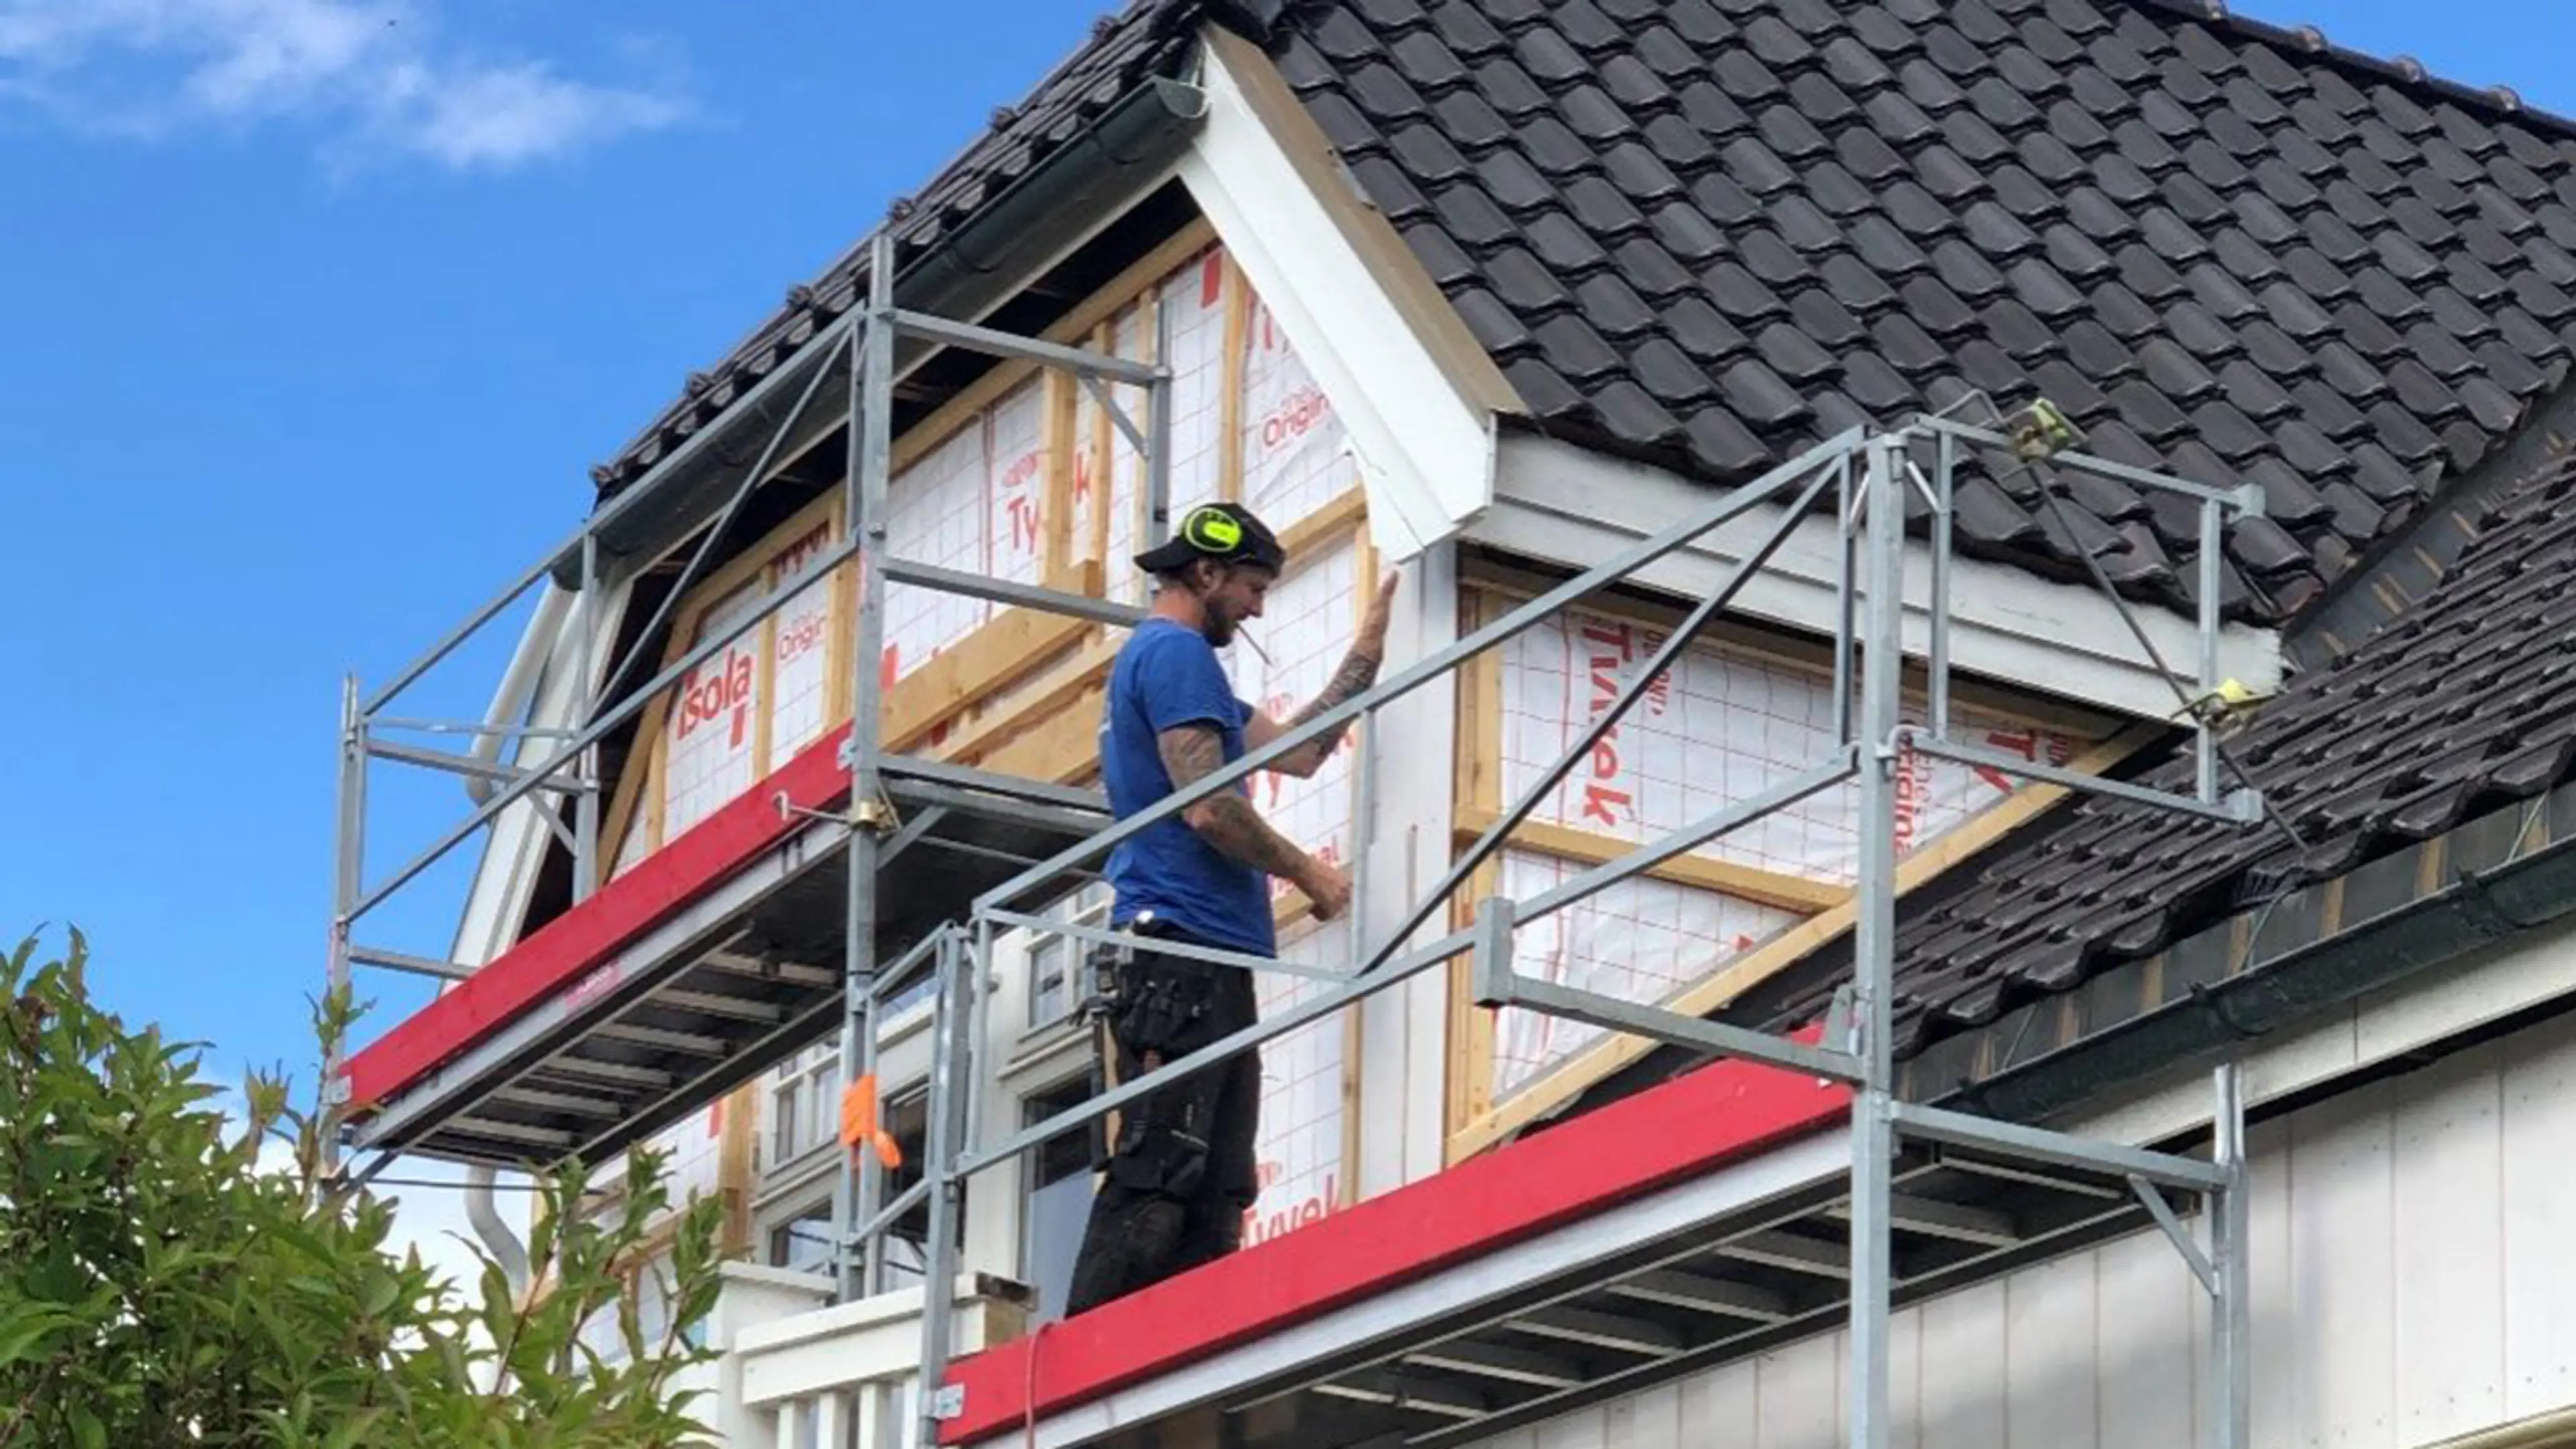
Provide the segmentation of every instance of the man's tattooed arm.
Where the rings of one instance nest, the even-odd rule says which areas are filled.
[[[1290,732],[1366,691],[1375,683],[1380,667],[1380,658],[1353,649],[1320,693],[1281,724],[1281,733]],[[1347,720],[1280,758],[1271,768],[1279,772],[1300,778],[1312,777],[1342,744],[1352,723]]]
[[[1303,886],[1312,864],[1307,854],[1263,821],[1245,796],[1233,789],[1221,789],[1183,809],[1184,822],[1223,855],[1239,863]],[[1224,764],[1222,738],[1216,730],[1201,726],[1186,726],[1163,731],[1157,736],[1158,751],[1176,790],[1220,770]]]

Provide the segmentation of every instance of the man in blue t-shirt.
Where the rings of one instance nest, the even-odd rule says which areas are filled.
[[[1282,722],[1236,696],[1216,652],[1263,610],[1266,593],[1287,565],[1277,537],[1244,507],[1220,502],[1192,509],[1167,541],[1135,559],[1157,581],[1153,608],[1120,652],[1112,669],[1099,732],[1105,790],[1115,815],[1129,817],[1369,688],[1379,669],[1395,577],[1380,580],[1342,665],[1315,700]],[[1254,1023],[1257,1013],[1250,971],[1152,951],[1160,939],[1267,957],[1276,953],[1271,878],[1296,886],[1319,919],[1334,920],[1349,907],[1352,885],[1343,869],[1290,843],[1253,810],[1247,779],[1145,829],[1113,851],[1108,867],[1116,923],[1141,937],[1132,964],[1123,969],[1108,1027],[1119,1080],[1131,1079]],[[1142,1099],[1124,1114],[1076,1263],[1066,1311],[1077,1313],[1227,1253],[1239,1245],[1244,1215],[1257,1195],[1254,1154],[1260,1079],[1258,1052],[1246,1052]],[[1346,733],[1335,729],[1278,759],[1268,768],[1302,778],[1321,768]]]

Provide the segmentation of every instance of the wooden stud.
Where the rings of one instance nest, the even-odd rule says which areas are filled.
[[[1216,240],[1213,226],[1197,218],[1098,289],[1037,336],[1042,340],[1068,345],[1129,305]],[[1034,362],[1004,358],[892,443],[889,472],[898,475],[948,440],[1038,369]]]
[[[1082,415],[1087,419],[1090,490],[1090,529],[1089,558],[1105,570],[1112,514],[1118,494],[1113,469],[1112,424],[1105,409],[1094,399],[1081,402]],[[1095,351],[1109,352],[1115,343],[1115,329],[1107,323],[1093,330],[1092,345]]]
[[[1043,504],[1045,540],[1043,571],[1048,576],[1061,575],[1075,566],[1075,478],[1078,385],[1068,373],[1052,370],[1047,373],[1044,409],[1045,469]]]
[[[1244,477],[1242,437],[1247,334],[1250,312],[1248,283],[1229,251],[1220,249],[1224,313],[1220,393],[1218,497],[1227,501],[1241,501]]]
[[[1012,608],[1004,611],[951,648],[897,682],[884,696],[883,748],[896,753],[915,747],[959,712],[1009,686],[1098,626],[1085,620],[1034,608]],[[1087,562],[1076,575],[1056,583],[1072,585],[1071,592],[1089,592],[1096,575]]]
[[[1367,498],[1364,490],[1355,487],[1340,494],[1322,506],[1280,529],[1278,534],[1282,549],[1292,561],[1292,571],[1297,560],[1339,541],[1341,535],[1364,524],[1367,517]]]
[[[1837,882],[1808,878],[1688,853],[1646,872],[1653,878],[1701,890],[1714,891],[1782,909],[1811,914],[1846,902],[1851,888]],[[1533,819],[1522,822],[1504,844],[1586,865],[1604,865],[1639,848],[1639,844],[1585,830]],[[1457,812],[1454,832],[1461,842],[1474,840],[1502,818],[1502,811],[1472,804]]]
[[[740,1256],[751,1247],[752,1225],[750,1208],[755,1186],[756,1112],[760,1088],[757,1081],[736,1089],[725,1101],[725,1114],[720,1136],[718,1171],[719,1192],[725,1195],[726,1205],[723,1245],[726,1256]]]
[[[962,761],[976,759],[1008,742],[1012,737],[1072,705],[1085,690],[1104,680],[1123,640],[1098,638],[1074,652],[1062,665],[1038,673],[1026,689],[1002,707],[953,734],[944,744],[943,756]]]
[[[1485,1149],[1561,1105],[1567,1099],[1655,1049],[1660,1043],[1634,1036],[1614,1035],[1576,1055],[1454,1135],[1448,1149],[1452,1161]],[[1683,1015],[1706,1016],[1848,932],[1857,917],[1856,903],[1848,900],[1780,934],[1661,1004]],[[2072,793],[2067,786],[2033,783],[1905,858],[1896,869],[1899,899],[1961,861],[1967,860]],[[2164,732],[2152,722],[2135,725],[2078,757],[2069,767],[2087,775],[2101,774]]]
[[[1098,767],[1097,725],[1106,690],[1097,684],[1082,688],[1064,708],[1042,712],[1026,710],[1016,712],[1013,720],[1023,728],[974,761],[981,768],[1005,775],[1062,784],[1078,780]]]

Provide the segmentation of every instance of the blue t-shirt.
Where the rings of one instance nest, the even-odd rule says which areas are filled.
[[[1218,729],[1227,763],[1245,753],[1244,729],[1254,709],[1236,696],[1211,645],[1195,629],[1155,616],[1137,626],[1113,665],[1102,717],[1100,751],[1104,784],[1113,813],[1121,819],[1143,811],[1174,791],[1156,741],[1164,730],[1192,724]],[[1123,925],[1143,911],[1212,945],[1264,956],[1276,953],[1269,875],[1224,857],[1176,815],[1159,821],[1112,850],[1107,875],[1116,895],[1112,922]],[[1233,787],[1248,796],[1248,780]]]

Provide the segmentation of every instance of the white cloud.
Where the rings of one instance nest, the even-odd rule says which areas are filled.
[[[614,138],[675,125],[692,114],[686,85],[667,51],[627,46],[629,65],[645,72],[616,83],[567,77],[548,59],[486,54],[443,38],[430,0],[0,0],[0,106],[31,107],[59,124],[101,135],[167,137],[213,126],[308,125],[330,138],[334,154],[375,153],[421,158],[452,169],[504,169],[572,153]]]

